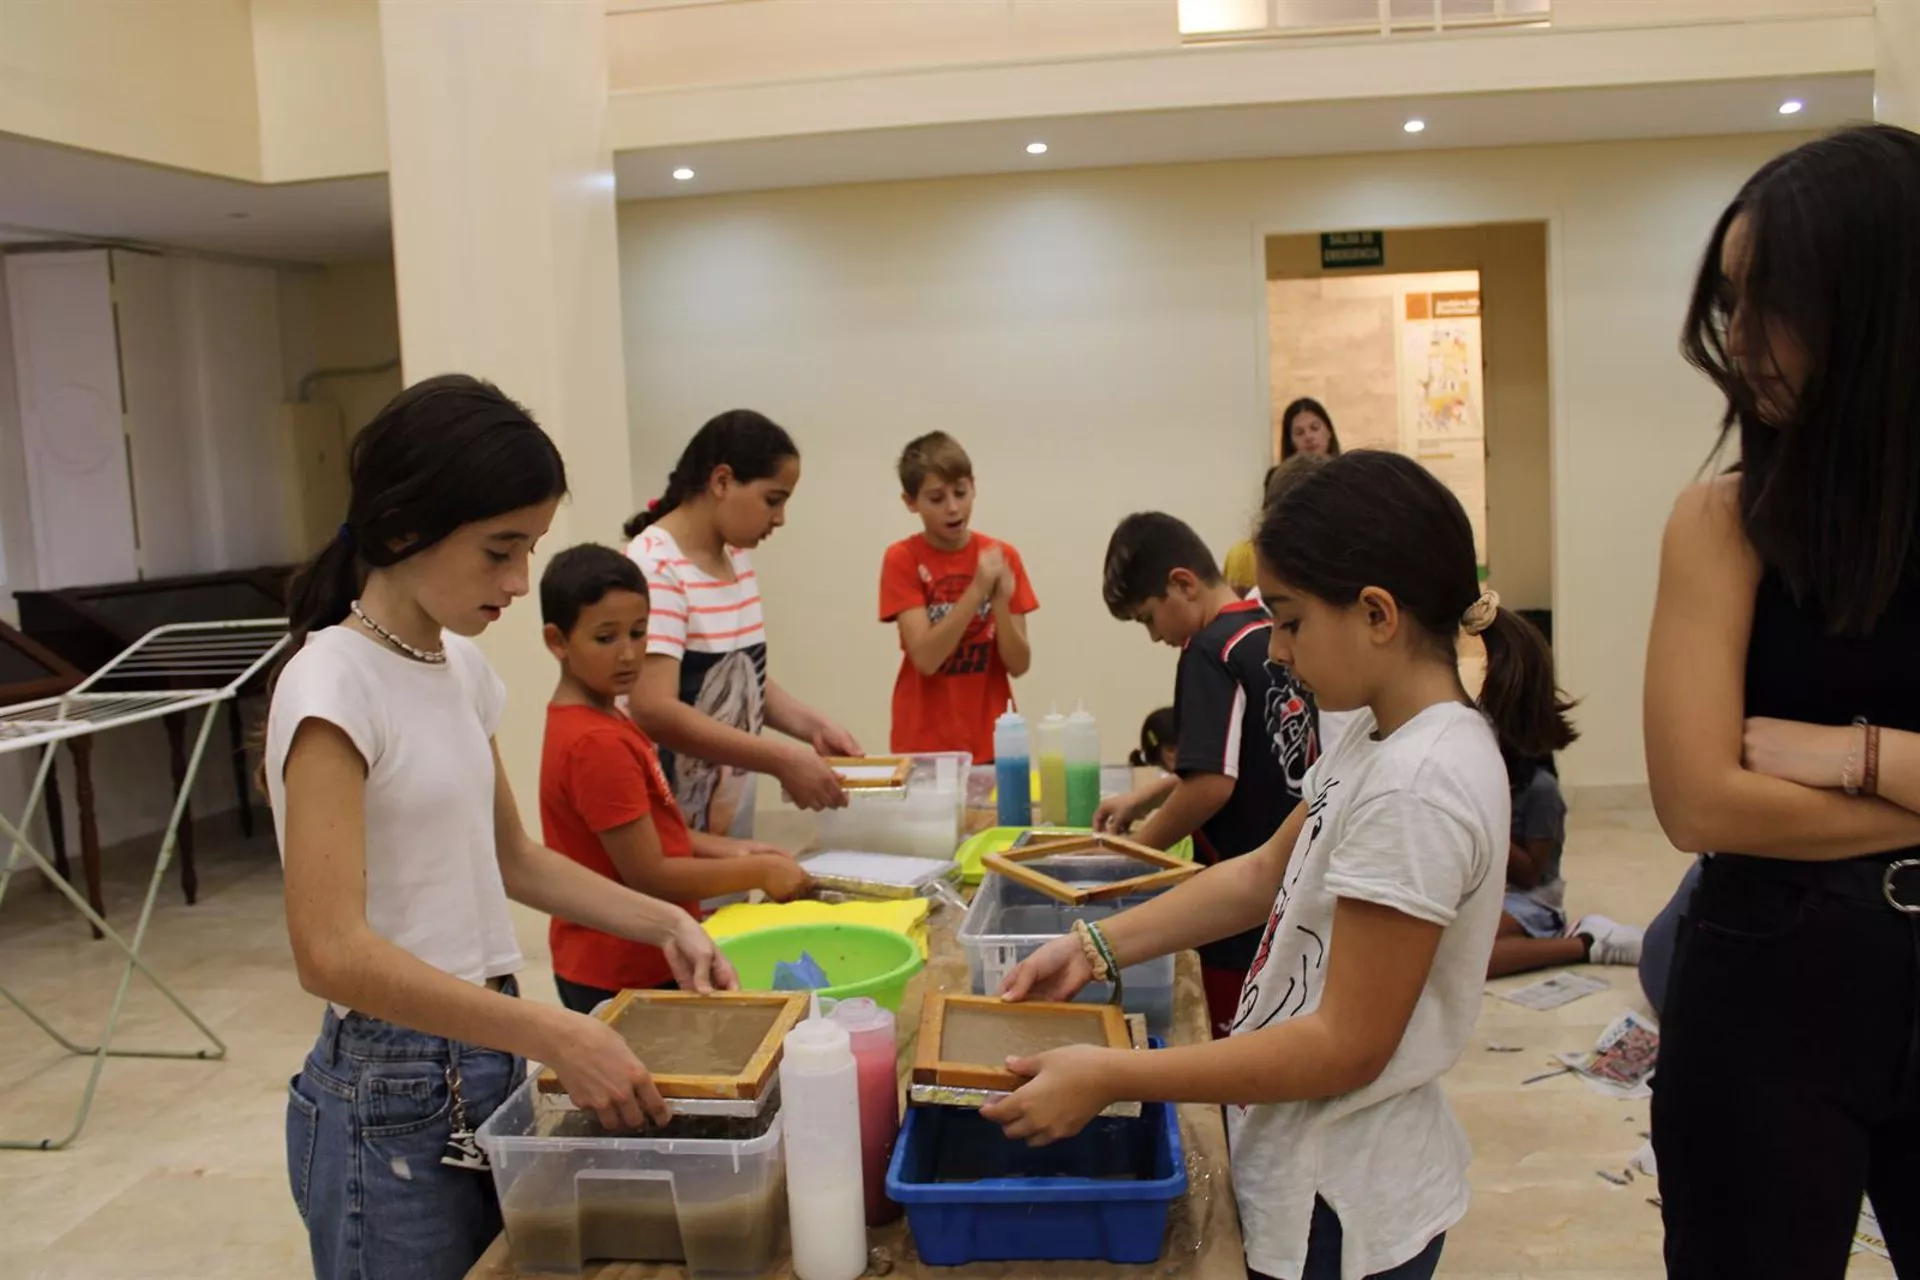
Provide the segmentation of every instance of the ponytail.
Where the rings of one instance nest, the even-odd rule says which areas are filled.
[[[347,525],[342,525],[340,533],[293,576],[288,589],[289,653],[298,651],[309,634],[344,621],[360,589],[362,574]]]
[[[738,409],[719,414],[703,425],[686,446],[670,474],[663,494],[625,522],[622,530],[628,539],[635,538],[656,522],[706,490],[716,469],[726,465],[736,482],[749,483],[776,475],[785,461],[800,455],[790,435],[772,420],[752,410]]]
[[[1149,714],[1142,724],[1139,747],[1129,755],[1129,764],[1134,767],[1161,767],[1160,751],[1165,746],[1178,743],[1178,722],[1175,709],[1169,706],[1159,708]]]
[[[1486,673],[1478,703],[1493,725],[1503,752],[1510,760],[1543,761],[1570,745],[1579,736],[1567,717],[1576,704],[1557,687],[1551,649],[1543,634],[1526,619],[1504,608],[1496,608],[1490,624],[1481,634],[1487,651]]]

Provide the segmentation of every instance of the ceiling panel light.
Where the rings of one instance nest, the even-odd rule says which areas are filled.
[[[1036,156],[1046,154],[1049,149],[1048,144],[1043,141],[1036,141],[1028,143],[1025,149],[1028,154]]]
[[[1782,115],[1795,115],[1804,110],[1804,103],[1797,99],[1790,99],[1781,103],[1777,112]]]
[[[1427,126],[1423,119],[1416,118],[1405,121],[1402,129],[1409,134],[1418,134],[1424,132]]]
[[[681,167],[673,170],[672,176],[675,180],[684,182],[692,180],[695,176],[695,171],[688,167]]]

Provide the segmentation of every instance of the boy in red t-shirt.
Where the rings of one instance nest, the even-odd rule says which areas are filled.
[[[1012,546],[970,531],[975,485],[971,460],[957,441],[938,431],[910,442],[897,464],[904,504],[922,520],[923,532],[889,546],[883,561],[880,585],[880,621],[897,623],[904,654],[892,700],[891,751],[904,752],[967,751],[978,764],[993,761],[993,723],[1011,702],[1011,678],[1026,674],[1031,660],[1025,617],[1039,605],[1018,553]]]
[[[637,564],[611,548],[586,543],[557,554],[541,577],[540,597],[546,645],[561,664],[560,680],[549,706],[540,777],[540,806],[545,844],[593,870],[642,893],[677,903],[698,919],[700,899],[759,889],[785,902],[810,888],[810,878],[790,856],[771,845],[690,831],[674,801],[654,745],[615,702],[632,690],[644,654],[649,607],[645,578]],[[554,979],[564,1005],[586,1013],[621,989],[671,986],[672,973],[663,952],[554,917],[549,926]]]

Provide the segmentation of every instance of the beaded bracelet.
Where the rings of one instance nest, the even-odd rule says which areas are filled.
[[[1842,764],[1841,785],[1844,792],[1851,797],[1861,794],[1864,782],[1860,759],[1865,751],[1870,730],[1865,717],[1856,717],[1852,725],[1864,731],[1856,744],[1850,745]]]
[[[1110,973],[1109,957],[1103,939],[1097,941],[1093,927],[1083,920],[1075,920],[1072,925],[1072,932],[1079,940],[1090,966],[1095,981],[1107,981]]]
[[[1861,785],[1862,792],[1869,797],[1878,796],[1878,784],[1880,745],[1880,726],[1868,724],[1864,725],[1865,733],[1864,753],[1865,761]]]

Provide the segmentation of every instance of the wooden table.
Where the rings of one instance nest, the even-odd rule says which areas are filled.
[[[869,1232],[870,1245],[891,1255],[893,1276],[916,1280],[1030,1277],[1042,1269],[1048,1277],[1190,1277],[1196,1280],[1243,1280],[1246,1274],[1241,1233],[1232,1188],[1223,1118],[1219,1107],[1195,1104],[1178,1107],[1189,1180],[1189,1193],[1174,1203],[1162,1260],[1150,1266],[1122,1266],[1099,1262],[1043,1263],[984,1263],[961,1267],[937,1267],[920,1262],[903,1219]],[[899,1060],[903,1090],[912,1070],[921,1004],[930,983],[938,990],[961,993],[971,990],[966,960],[955,936],[961,914],[952,907],[937,910],[930,926],[928,968],[910,984],[898,1016],[900,1029]],[[1173,1044],[1198,1044],[1211,1038],[1197,957],[1189,951],[1177,957]],[[683,1280],[687,1272],[678,1264],[608,1263],[585,1268],[587,1280]],[[504,1236],[496,1240],[468,1275],[467,1280],[521,1280],[524,1274],[511,1265]],[[784,1260],[770,1275],[780,1280],[793,1277]]]
[[[5,623],[0,623],[0,706],[24,703],[64,693],[81,683],[85,676],[78,668]],[[68,740],[67,746],[75,772],[82,866],[89,903],[97,913],[104,914],[99,845],[91,768],[92,742],[90,735]],[[67,848],[64,809],[57,769],[49,769],[44,795],[52,856],[57,870],[71,884],[72,877]],[[98,928],[90,926],[96,938],[102,936]]]

